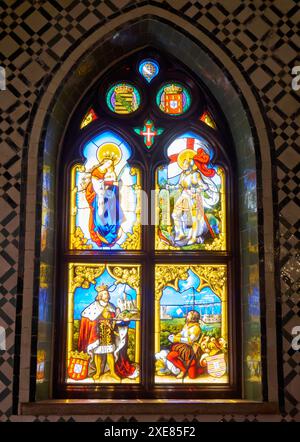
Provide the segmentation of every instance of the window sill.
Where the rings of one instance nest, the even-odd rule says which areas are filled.
[[[172,399],[164,400],[160,399],[146,400],[113,400],[107,399],[103,400],[87,399],[89,400],[63,399],[57,400],[48,400],[36,402],[21,403],[21,415],[34,415],[36,416],[43,415],[138,415],[142,414],[147,415],[174,415],[191,414],[195,415],[214,414],[277,414],[279,411],[277,403],[258,402],[243,400],[176,400]]]

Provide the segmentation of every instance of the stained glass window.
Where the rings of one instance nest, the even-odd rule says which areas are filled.
[[[140,265],[70,263],[68,268],[69,274],[68,297],[68,315],[66,377],[67,383],[138,383],[140,374],[139,362],[140,358],[140,312],[141,306]]]
[[[226,246],[225,207],[225,176],[223,168],[213,163],[214,150],[204,138],[191,133],[186,133],[172,141],[167,150],[169,164],[158,168],[156,176],[157,219],[156,224],[156,249],[161,250],[224,250]]]
[[[93,250],[98,249],[121,250],[129,249],[136,250],[141,247],[140,222],[141,208],[140,203],[140,172],[138,168],[129,166],[127,162],[131,154],[130,146],[113,132],[108,131],[98,135],[85,145],[83,151],[85,163],[75,164],[72,169],[71,190],[70,235],[70,248],[78,250]]]
[[[171,264],[155,266],[155,383],[223,383],[228,381],[227,358],[228,345],[227,340],[227,305],[226,282],[227,276],[226,265],[175,265]]]
[[[222,145],[221,123],[211,117],[220,114],[199,81],[176,61],[145,51],[131,56],[95,82],[91,93],[77,108],[82,118],[81,129],[76,118],[69,129],[70,136],[62,155],[60,204],[62,222],[58,233],[57,300],[59,308],[56,343],[60,357],[55,382],[60,397],[88,396],[98,398],[184,398],[188,394],[196,398],[206,394],[218,396],[218,386],[225,394],[235,388],[231,383],[236,371],[232,338],[233,299],[237,297],[233,281],[234,255],[238,249],[230,231],[234,213],[231,165],[234,161],[230,145]],[[45,308],[50,270],[41,267],[40,316]],[[43,211],[42,248],[48,244],[47,221],[48,212],[44,210],[50,190],[45,182]],[[46,354],[39,352],[37,376],[42,383]],[[90,106],[87,114],[86,102]],[[204,123],[215,129],[206,128]]]

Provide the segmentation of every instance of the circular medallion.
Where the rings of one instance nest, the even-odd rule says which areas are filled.
[[[132,113],[136,111],[139,107],[140,103],[140,94],[136,87],[128,83],[117,83],[110,87],[106,95],[106,102],[109,109],[115,113],[123,115]]]
[[[156,102],[160,109],[160,110],[169,115],[174,116],[178,116],[183,114],[189,109],[191,102],[191,98],[190,94],[187,89],[183,85],[173,82],[175,83],[168,83],[163,85],[159,90],[156,97]]]

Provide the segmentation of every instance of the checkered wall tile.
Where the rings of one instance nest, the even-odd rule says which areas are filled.
[[[274,148],[272,156],[277,178],[273,190],[279,217],[278,248],[281,277],[281,287],[280,300],[282,308],[282,316],[278,322],[280,340],[282,336],[285,411],[281,418],[300,420],[300,353],[291,349],[291,329],[300,322],[299,289],[300,285],[299,246],[300,209],[299,204],[299,93],[291,89],[291,71],[294,65],[300,65],[299,54],[300,39],[298,29],[300,10],[296,0],[221,0],[203,0],[199,1],[175,0],[160,1],[92,0],[75,1],[69,0],[24,1],[4,0],[0,5],[2,28],[0,35],[1,46],[0,65],[6,69],[7,91],[0,91],[1,114],[0,119],[1,166],[0,255],[0,324],[7,329],[7,353],[0,352],[0,418],[7,419],[12,414],[13,362],[15,335],[16,299],[18,276],[19,226],[22,204],[20,197],[21,185],[21,160],[22,150],[26,145],[26,129],[32,109],[43,90],[43,83],[49,80],[52,71],[58,66],[65,51],[75,46],[78,39],[84,36],[94,27],[100,26],[111,18],[145,4],[149,4],[168,9],[189,21],[208,30],[251,80],[263,104],[273,132]],[[224,420],[231,420],[232,416],[223,416]],[[249,416],[244,419],[255,420],[255,416]]]

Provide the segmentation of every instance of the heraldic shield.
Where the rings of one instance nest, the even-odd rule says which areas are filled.
[[[83,380],[87,377],[88,371],[88,365],[90,357],[90,356],[86,354],[83,352],[71,352],[71,355],[68,368],[68,374],[71,379],[78,381]]]
[[[224,354],[218,354],[213,356],[209,356],[206,358],[207,364],[207,373],[213,377],[222,377],[226,372],[226,362],[224,356]]]

